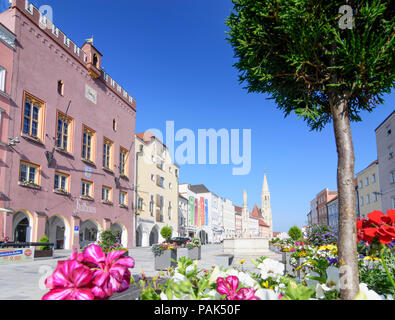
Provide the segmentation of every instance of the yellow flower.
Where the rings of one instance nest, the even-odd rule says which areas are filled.
[[[244,264],[246,261],[246,259],[243,259],[237,262],[239,264]]]
[[[381,261],[381,259],[376,257],[371,256],[367,256],[362,260],[369,261]]]
[[[262,285],[266,288],[268,288],[269,284],[269,282],[267,281],[265,282],[263,282]]]

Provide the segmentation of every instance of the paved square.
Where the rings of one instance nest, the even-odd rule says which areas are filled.
[[[55,258],[38,260],[32,262],[9,264],[0,264],[0,300],[40,300],[43,295],[47,292],[44,285],[44,281],[53,271],[56,267],[59,260],[64,260],[69,258],[71,251],[55,251]],[[136,277],[143,271],[147,277],[152,277],[158,274],[154,269],[154,258],[150,247],[142,247],[129,249],[129,255],[135,259],[135,268],[131,270],[132,275]],[[223,253],[223,249],[222,245],[206,245],[202,247],[202,258],[198,263],[199,268],[203,268],[210,269],[215,263],[215,255]],[[251,262],[251,258],[256,258],[259,256],[251,256],[247,257],[234,257],[233,264],[239,266],[236,262],[242,259],[247,259],[243,266],[245,270],[254,270],[255,268]],[[281,255],[271,252],[266,256],[281,261]],[[130,299],[130,294],[119,294],[116,299]]]

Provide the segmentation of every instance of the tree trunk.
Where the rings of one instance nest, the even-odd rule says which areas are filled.
[[[346,300],[350,300],[354,298],[359,290],[359,278],[357,254],[356,219],[356,208],[355,191],[354,174],[355,158],[350,124],[348,114],[348,93],[344,92],[332,91],[329,96],[338,156],[338,165],[337,174],[338,194],[339,216],[338,244],[340,287],[341,299]]]

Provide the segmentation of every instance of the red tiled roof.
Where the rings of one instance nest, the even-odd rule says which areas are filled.
[[[242,212],[242,208],[238,206],[234,206],[236,214],[241,214]]]
[[[264,219],[259,219],[259,226],[270,227],[262,220]]]
[[[144,132],[136,134],[137,137],[142,140],[146,143],[147,143],[151,142],[154,137],[155,139],[155,137],[151,132],[147,131],[148,132]]]
[[[255,218],[262,218],[262,216],[261,209],[256,205],[255,205],[251,213],[250,212],[250,216],[254,217]]]

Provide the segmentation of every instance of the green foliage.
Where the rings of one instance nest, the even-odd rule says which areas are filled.
[[[302,284],[296,284],[296,282],[292,280],[290,280],[286,289],[285,294],[286,296],[282,299],[285,300],[308,300],[312,297],[314,293],[314,289],[308,287]]]
[[[109,229],[102,232],[101,231],[100,237],[100,241],[98,241],[98,243],[105,252],[113,251],[117,250],[117,251],[121,250],[125,250],[127,249],[123,248],[119,242],[119,238],[120,234],[111,229]]]
[[[201,247],[201,242],[199,238],[194,238],[190,241],[192,242],[187,243],[186,246],[189,250],[190,249],[197,247]]]
[[[301,229],[295,225],[296,226],[293,226],[289,229],[288,234],[294,241],[299,241],[302,237],[303,235]]]
[[[330,99],[334,97],[343,97],[348,100],[348,118],[353,121],[361,121],[360,111],[370,111],[383,102],[382,95],[390,92],[395,82],[395,6],[390,5],[391,1],[383,0],[345,1],[339,0],[232,0],[234,5],[233,11],[226,22],[229,29],[228,38],[237,59],[235,66],[239,72],[239,81],[245,84],[249,92],[266,93],[286,115],[294,113],[307,122],[311,129],[322,129],[331,119]],[[352,29],[341,29],[338,24],[343,15],[339,13],[339,7],[348,3],[353,9],[354,24]]]
[[[163,226],[160,232],[161,235],[164,239],[169,240],[171,238],[173,231],[172,227],[168,226],[164,226],[164,228]]]
[[[184,279],[180,280],[169,279],[165,285],[161,286],[162,290],[165,294],[169,300],[175,299],[186,300],[200,300],[211,297],[204,291],[210,288],[210,283],[208,277],[199,277],[200,271],[197,266],[197,263],[193,260],[189,258],[185,257],[181,257],[178,261],[177,270],[178,274]]]
[[[395,288],[391,284],[390,280],[381,262],[379,261],[373,261],[359,260],[359,268],[360,282],[366,283],[369,289],[374,291],[381,295],[388,295],[390,294],[395,295]],[[387,249],[383,254],[386,264],[392,275],[395,275],[395,251]]]
[[[50,242],[49,238],[45,235],[39,240],[39,243],[50,243]],[[49,246],[40,246],[39,249],[41,251],[46,251],[51,250],[51,247]]]

